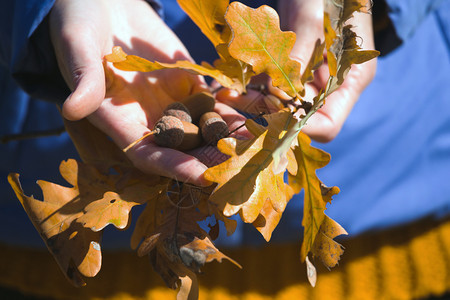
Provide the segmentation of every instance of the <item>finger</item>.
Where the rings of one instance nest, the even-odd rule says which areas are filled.
[[[151,141],[144,141],[128,151],[127,150],[127,155],[138,169],[144,172],[152,174],[156,174],[167,177],[180,181],[189,183],[200,186],[208,186],[212,183],[205,179],[203,173],[206,171],[207,167],[195,157],[173,149],[167,148],[159,147],[150,142]]]
[[[288,0],[280,0],[279,5],[281,29],[286,30],[295,31],[297,38],[290,55],[290,56],[301,63],[301,73],[306,66],[313,51],[315,43],[318,38],[323,39],[323,1]]]
[[[216,99],[222,103],[241,111],[255,115],[264,114],[275,112],[284,107],[281,101],[276,97],[272,95],[266,95],[261,92],[254,90],[249,89],[246,94],[240,94],[236,91],[224,88],[218,91],[216,95]]]
[[[337,136],[355,104],[358,100],[363,88],[361,83],[367,75],[366,71],[367,67],[365,64],[353,66],[351,71],[347,76],[342,86],[326,98],[325,103],[319,110],[310,117],[303,131],[313,139],[319,142],[329,142]]]
[[[150,136],[129,149],[126,153],[129,158],[137,168],[146,173],[169,177],[181,181],[203,186],[207,186],[211,183],[205,179],[203,174],[207,167],[195,157],[176,150],[157,146],[154,142],[154,139]],[[92,114],[88,116],[89,121],[104,132],[113,139],[118,146],[123,149],[150,131],[146,124],[146,119],[145,112],[141,111],[141,115],[135,113],[140,103],[132,103],[124,104],[118,107],[112,104],[110,100],[105,100],[99,108]],[[134,117],[126,117],[131,115]]]
[[[376,71],[376,60],[374,59],[361,64],[352,65],[352,66],[342,85],[327,98],[324,106],[315,113],[308,121],[308,123],[304,130],[310,137],[320,142],[328,142],[336,137],[360,96],[362,92],[373,79]],[[362,49],[374,49],[371,14],[355,13],[354,17],[350,20],[354,27],[356,33],[361,39],[361,45]],[[315,83],[318,89],[329,75],[326,66],[321,66],[315,75]]]
[[[215,106],[215,110],[223,119],[228,125],[229,131],[233,133],[232,136],[239,138],[243,138],[245,139],[253,137],[244,126],[245,122],[247,118],[241,114],[236,111],[236,110],[225,104],[218,102]]]
[[[104,26],[99,17],[101,13],[95,14],[96,11],[101,11],[101,7],[91,2],[91,10],[87,12],[78,8],[79,2],[57,1],[51,14],[50,23],[50,29],[52,40],[60,69],[63,76],[69,87],[73,92],[66,100],[63,106],[63,115],[70,120],[77,120],[82,118],[96,110],[104,98],[105,92],[105,77],[102,62],[102,58],[103,54],[99,43],[102,39],[101,33]],[[79,12],[83,11],[83,15]]]

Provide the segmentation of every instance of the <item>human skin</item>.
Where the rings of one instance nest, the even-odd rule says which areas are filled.
[[[376,71],[376,58],[365,63],[352,66],[343,84],[326,99],[325,105],[309,118],[307,125],[301,130],[317,142],[329,142],[336,137],[362,92],[372,80]],[[307,65],[317,39],[324,40],[323,31],[323,0],[278,0],[278,7],[281,29],[295,32],[297,38],[289,57],[301,62],[301,74]],[[374,50],[374,43],[372,25],[372,15],[364,13],[355,13],[354,17],[348,23],[354,25],[353,29],[359,37],[361,47],[365,50]],[[250,91],[245,95],[238,95],[236,92],[224,89],[218,93],[217,99],[231,106],[243,110],[247,107],[252,107],[251,102],[263,100],[257,91]],[[314,81],[305,84],[305,100],[310,101],[325,87],[329,76],[328,67],[325,61],[314,74]],[[270,92],[282,98],[289,99],[282,91],[272,87],[270,80],[265,79]]]
[[[173,101],[179,101],[193,93],[210,90],[203,78],[177,69],[155,71],[148,73],[120,71],[104,63],[103,57],[111,52],[113,46],[121,46],[125,51],[152,61],[173,62],[180,60],[192,60],[186,48],[146,2],[139,0],[57,0],[50,14],[50,31],[60,69],[72,93],[63,104],[62,112],[64,117],[70,120],[78,120],[86,117],[90,122],[110,136],[121,150],[149,132],[160,117],[165,107]],[[160,175],[202,186],[211,184],[202,176],[207,166],[194,156],[172,149],[159,147],[150,136],[125,152],[136,167],[147,173]],[[244,118],[233,109],[219,102],[214,109],[223,115],[229,126],[233,128],[244,122]],[[203,149],[198,149],[195,153],[199,154]]]

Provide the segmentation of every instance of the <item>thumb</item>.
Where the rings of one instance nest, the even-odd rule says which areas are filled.
[[[50,15],[50,33],[58,64],[61,72],[65,80],[72,92],[63,105],[62,112],[64,117],[70,120],[78,120],[85,117],[93,112],[99,107],[105,96],[105,75],[102,62],[102,56],[99,35],[104,29],[102,23],[97,24],[99,17],[95,18],[95,12],[99,11],[99,8],[92,4],[91,10],[87,12],[76,2],[57,1]]]
[[[63,105],[62,112],[64,117],[69,120],[78,120],[87,116],[95,111],[99,107],[105,96],[105,77],[102,63],[99,60],[98,62],[86,63],[82,66],[71,66],[69,70],[69,76],[72,76],[74,84],[73,91],[66,100]]]

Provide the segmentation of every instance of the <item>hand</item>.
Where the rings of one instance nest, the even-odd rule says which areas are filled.
[[[376,69],[376,60],[371,60],[363,64],[353,65],[342,85],[328,97],[324,106],[320,109],[308,120],[307,125],[301,130],[318,142],[328,142],[335,138],[362,92],[374,77]],[[280,0],[278,8],[282,30],[295,31],[297,39],[290,56],[300,62],[302,67],[301,73],[307,65],[317,39],[324,40],[323,31],[323,1],[297,0]],[[361,47],[365,50],[374,49],[371,14],[355,13],[349,22],[356,27],[352,28],[361,39],[362,43]],[[257,99],[260,103],[263,98],[253,91],[244,96],[239,96],[235,93],[223,89],[217,96],[218,100],[240,109],[253,106],[258,107],[267,106],[267,98],[264,104],[251,104]],[[306,92],[305,99],[311,101],[326,84],[329,76],[328,66],[325,62],[315,73],[314,81],[306,84],[305,88]],[[270,92],[283,98],[283,92],[273,87],[269,81],[268,86]],[[267,82],[267,78],[262,80]]]
[[[77,120],[86,117],[95,125],[111,137],[118,146],[122,149],[150,131],[168,103],[181,100],[187,96],[208,89],[202,78],[180,70],[162,70],[149,73],[127,72],[116,70],[103,65],[103,57],[111,52],[112,46],[119,45],[127,52],[152,60],[171,62],[181,59],[191,59],[187,51],[178,39],[146,2],[138,0],[57,0],[50,16],[51,36],[61,71],[72,92],[63,105],[63,116],[70,120]],[[207,167],[193,156],[171,149],[156,146],[148,137],[126,153],[136,167],[147,173],[153,173],[200,185],[210,184],[202,176]]]

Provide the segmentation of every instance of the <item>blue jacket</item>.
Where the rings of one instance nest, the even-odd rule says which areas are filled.
[[[384,36],[396,36],[400,45],[379,59],[376,77],[362,95],[336,139],[329,143],[314,145],[332,154],[332,159],[329,165],[317,172],[325,184],[339,186],[341,190],[327,210],[328,215],[344,226],[351,236],[398,225],[429,216],[439,217],[449,213],[450,203],[450,97],[448,78],[450,71],[450,1],[422,1],[388,0],[390,18],[394,29],[377,37],[381,48]],[[56,128],[62,125],[55,103],[33,100],[35,98],[62,102],[69,92],[58,71],[47,30],[46,17],[54,2],[49,0],[3,0],[0,21],[0,80],[0,135]],[[64,184],[56,173],[61,160],[77,156],[67,135],[13,142],[0,146],[0,215],[5,225],[0,230],[0,241],[12,244],[44,246],[5,179],[9,172],[20,172],[26,194],[40,195],[35,179],[44,179]],[[214,50],[208,41],[178,7],[175,0],[165,0],[163,11],[166,22],[179,36],[197,61],[215,59]],[[291,200],[279,226],[274,233],[273,240],[283,241],[301,238],[302,194]],[[252,227],[240,224],[236,233],[230,238],[219,237],[219,242],[234,245],[263,241]],[[113,242],[105,236],[106,246],[128,246],[128,233],[119,233]],[[249,5],[260,6],[264,1],[246,1]]]

